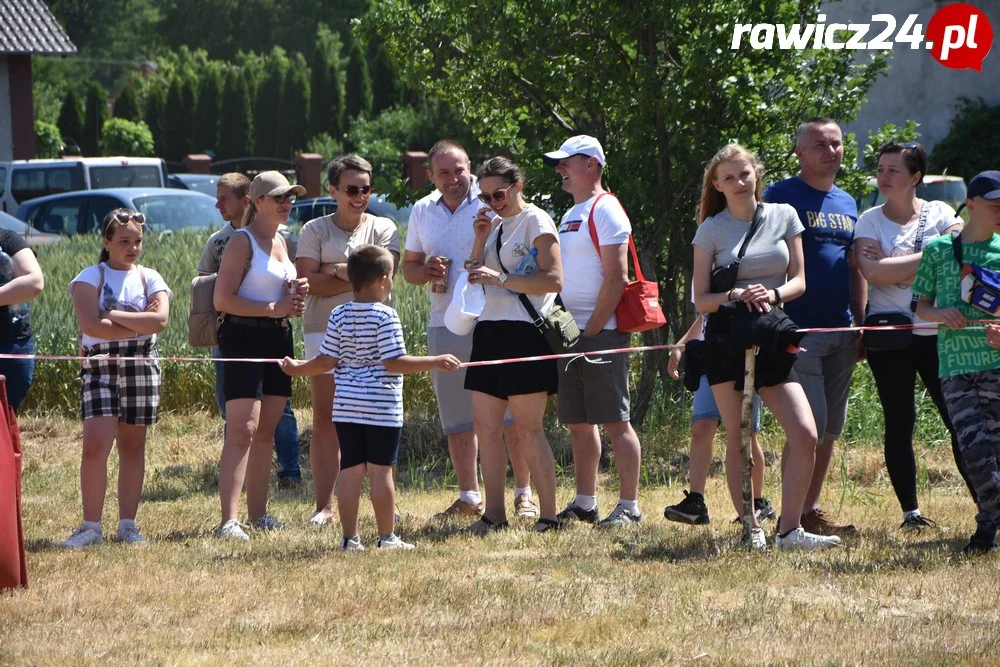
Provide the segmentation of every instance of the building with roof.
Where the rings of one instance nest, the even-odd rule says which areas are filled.
[[[0,162],[15,159],[29,159],[35,157],[32,69],[31,59],[33,55],[66,55],[76,53],[77,49],[42,0],[0,0]]]

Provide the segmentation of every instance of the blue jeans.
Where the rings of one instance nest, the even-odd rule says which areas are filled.
[[[301,480],[301,473],[299,465],[299,436],[296,419],[288,401],[285,406],[284,411],[276,427],[274,437],[275,449],[279,465],[278,477]],[[216,373],[215,392],[216,401],[222,418],[226,420],[226,402],[223,389],[224,363],[217,361],[214,364]],[[219,348],[213,348],[213,357],[219,358]]]
[[[35,363],[33,359],[26,360],[16,359],[0,359],[0,373],[6,377],[6,390],[8,403],[13,411],[17,412],[32,382]],[[0,340],[0,353],[7,354],[33,354],[35,350],[33,337],[19,340]]]

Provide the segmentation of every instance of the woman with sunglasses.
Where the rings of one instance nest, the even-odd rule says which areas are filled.
[[[928,324],[916,314],[917,300],[911,289],[927,241],[961,229],[961,222],[951,207],[941,201],[926,201],[917,197],[916,190],[927,170],[927,156],[923,146],[915,143],[890,142],[881,147],[878,154],[877,185],[887,202],[863,213],[857,222],[855,234],[859,267],[869,285],[869,315],[898,314],[918,325]],[[951,437],[952,447],[960,473],[967,480],[954,431],[944,400],[938,375],[937,329],[916,329],[895,349],[868,349],[867,356],[885,416],[884,455],[891,483],[903,512],[902,530],[917,532],[936,523],[921,514],[918,503],[913,435],[916,419],[915,397],[916,375],[921,377]],[[878,343],[875,336],[865,336],[866,347]]]
[[[754,155],[738,144],[730,144],[718,152],[706,166],[699,212],[700,223],[692,243],[694,247],[693,287],[696,309],[708,318],[706,337],[718,325],[723,305],[736,301],[736,307],[765,314],[785,301],[801,296],[805,290],[801,223],[795,210],[787,204],[760,204],[762,168]],[[800,519],[813,468],[817,436],[814,420],[804,391],[792,372],[793,354],[761,349],[755,359],[755,386],[762,401],[776,417],[785,434],[785,450],[783,458],[781,515],[775,541],[776,549],[815,550],[839,545],[840,537],[815,535],[802,530]],[[743,465],[741,434],[742,387],[737,389],[737,380],[742,384],[746,361],[741,349],[734,356],[730,345],[710,341],[705,352],[704,370],[726,431],[726,476],[731,498],[738,512],[743,515]],[[727,291],[712,292],[712,268],[732,265],[758,214],[760,222],[737,269],[735,287]],[[766,540],[756,512],[742,518],[750,527],[749,549],[766,549]],[[753,498],[761,498],[763,489],[753,488]],[[754,463],[763,466],[763,459]]]
[[[526,295],[539,315],[549,313],[563,284],[557,227],[549,215],[523,198],[524,179],[518,166],[509,159],[498,157],[486,161],[479,170],[480,199],[490,208],[481,209],[474,221],[475,237],[472,254],[467,263],[469,283],[485,288],[485,307],[474,330],[471,362],[551,354],[551,350],[517,295]],[[471,390],[474,426],[479,445],[486,498],[485,514],[469,528],[477,536],[508,527],[503,499],[507,467],[507,457],[502,435],[505,414],[509,406],[520,446],[527,456],[531,475],[539,495],[540,513],[534,530],[544,532],[560,526],[556,516],[554,458],[542,426],[548,395],[556,393],[558,384],[555,360],[472,367],[467,370],[465,388]]]
[[[268,171],[257,175],[249,187],[250,203],[244,214],[244,226],[228,241],[221,260],[214,293],[214,305],[223,317],[218,333],[221,359],[278,359],[294,355],[292,333],[289,317],[301,316],[304,310],[304,296],[309,290],[308,280],[296,279],[296,271],[279,228],[288,218],[295,195],[304,195],[305,189],[300,185],[292,186],[280,172]],[[238,520],[239,499],[245,480],[250,525],[261,530],[278,530],[284,526],[267,514],[268,485],[271,473],[274,432],[292,390],[291,378],[283,373],[277,364],[225,361],[224,390],[226,401],[226,428],[219,475],[222,520],[218,537],[247,541],[249,537]]]
[[[305,304],[304,325],[305,358],[311,358],[319,354],[330,315],[334,308],[351,300],[353,295],[347,272],[347,260],[354,250],[365,245],[376,245],[389,251],[393,258],[394,270],[399,264],[400,252],[397,228],[392,220],[367,213],[367,207],[372,191],[371,181],[372,165],[357,155],[348,155],[331,160],[327,171],[330,194],[338,204],[335,213],[306,222],[300,233],[295,261],[298,274],[309,280],[310,290]],[[310,454],[317,506],[309,521],[310,525],[321,526],[333,519],[333,493],[340,466],[339,442],[332,418],[335,385],[333,371],[310,379],[313,416],[313,433]]]
[[[34,354],[34,341],[29,302],[40,294],[44,286],[44,278],[34,253],[20,234],[9,230],[0,230],[0,354]],[[9,406],[16,414],[33,380],[34,359],[0,359],[0,375],[6,376],[6,395]]]
[[[120,517],[116,537],[121,543],[138,544],[146,541],[134,522],[143,484],[147,427],[157,421],[161,380],[159,363],[156,359],[156,337],[167,325],[171,292],[159,273],[136,263],[142,251],[144,214],[128,209],[114,209],[103,220],[102,248],[98,264],[84,269],[69,285],[81,336],[82,369],[81,409],[83,422],[83,441],[80,479],[84,521],[60,546],[68,549],[101,544],[103,537],[101,521],[107,485],[107,463],[112,447],[117,444],[119,459],[118,495]],[[137,360],[118,362],[105,357],[141,357]]]

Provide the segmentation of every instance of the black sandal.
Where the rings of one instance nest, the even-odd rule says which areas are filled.
[[[543,533],[551,531],[559,530],[563,527],[563,523],[558,520],[542,518],[539,518],[534,527],[534,531],[538,533]]]
[[[505,530],[509,528],[509,521],[494,521],[484,515],[464,530],[474,535],[482,537],[491,532],[495,532]],[[481,523],[486,528],[483,530],[477,529],[476,525]]]

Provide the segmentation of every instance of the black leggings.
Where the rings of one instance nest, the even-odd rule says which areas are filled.
[[[879,397],[885,416],[884,457],[892,485],[904,512],[917,509],[916,466],[913,445],[913,435],[916,417],[914,392],[917,372],[926,387],[951,437],[952,451],[959,471],[975,501],[976,494],[968,478],[958,446],[958,442],[943,398],[938,371],[937,337],[913,335],[910,349],[896,351],[868,352],[867,359],[875,380]]]

